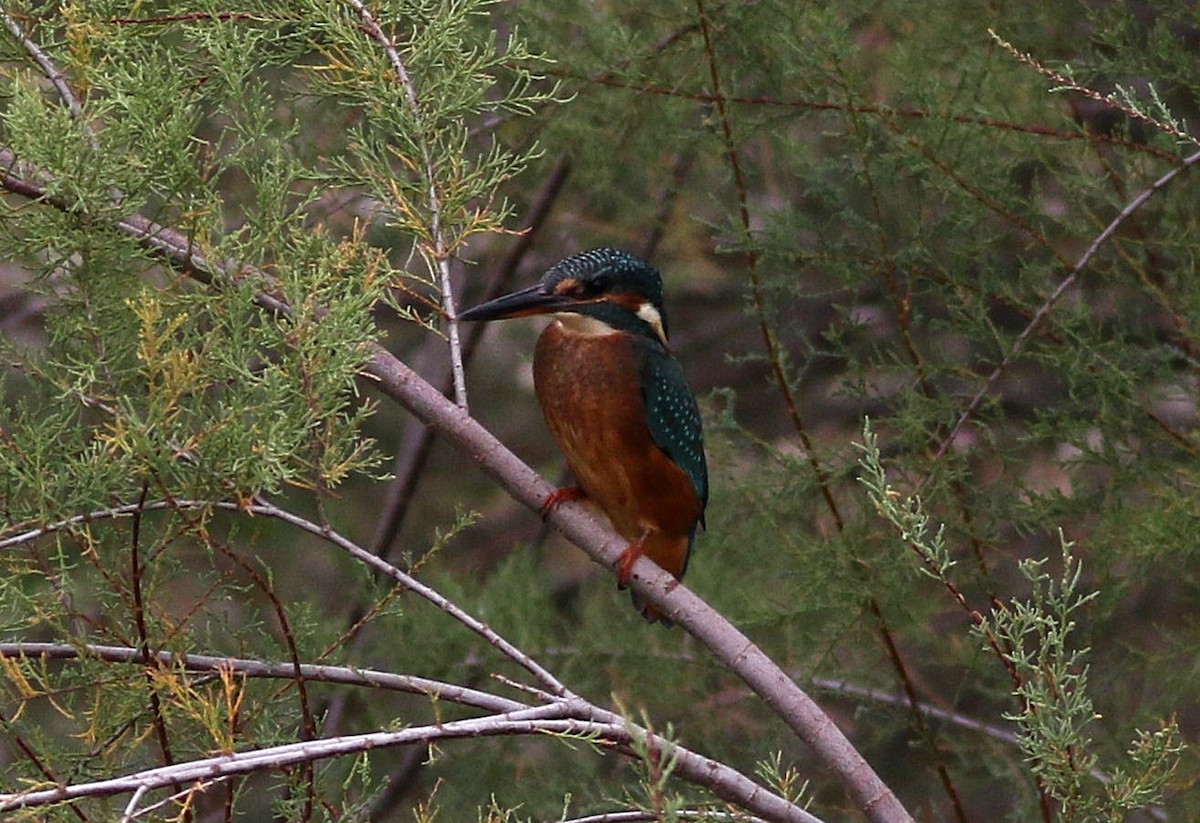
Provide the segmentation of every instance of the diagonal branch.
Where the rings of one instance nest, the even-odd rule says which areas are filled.
[[[5,10],[0,16],[9,31],[21,44],[41,70],[44,75],[53,86],[74,120],[82,120],[84,112],[78,98],[65,77],[51,58],[26,33],[14,17]]]
[[[216,657],[152,653],[128,647],[84,646],[87,653],[114,662],[175,663],[191,670],[209,671],[236,670],[250,676],[307,676],[306,671],[339,682],[391,687],[491,709],[503,718],[543,711],[540,715],[613,730],[608,733],[533,728],[499,733],[512,734],[550,733],[600,736],[624,754],[639,756],[632,742],[645,741],[647,749],[670,752],[680,777],[708,788],[720,797],[774,820],[819,823],[815,818],[731,768],[662,739],[616,713],[601,708],[571,693],[533,660],[485,624],[468,615],[450,601],[330,529],[266,503],[242,504],[223,501],[186,500],[139,503],[138,512],[216,508],[234,513],[274,517],[325,539],[440,606],[488,640],[509,658],[532,672],[547,690],[525,689],[546,702],[537,708],[466,688],[428,680],[375,672],[368,678],[350,670],[294,663],[290,666]],[[5,806],[5,802],[42,805],[83,796],[115,794],[161,787],[162,770],[151,770],[153,776],[131,786],[121,778],[82,785],[61,785],[56,789],[36,794],[34,801],[27,795],[0,796],[0,811],[21,806]],[[256,770],[299,765],[310,767],[313,760],[355,752],[337,748],[324,753],[323,743],[347,738],[327,738],[318,749],[304,748],[306,741],[278,748],[307,755],[275,761],[265,754],[253,760]],[[61,643],[0,643],[0,656],[62,658],[79,656],[79,650]],[[22,535],[25,542],[71,525],[62,521]],[[228,770],[217,768],[210,776],[221,779],[248,771],[231,764]],[[88,522],[118,515],[119,508],[90,513]],[[174,764],[189,775],[178,782],[190,782],[193,763]],[[368,747],[414,742],[377,743],[373,736]],[[484,735],[487,731],[451,737]],[[439,732],[428,739],[440,739]]]
[[[945,455],[964,426],[977,411],[999,377],[1007,370],[1042,323],[1049,315],[1059,300],[1073,285],[1101,248],[1131,216],[1137,212],[1153,195],[1165,187],[1186,170],[1200,162],[1200,150],[1183,159],[1180,164],[1163,175],[1131,200],[1090,244],[1058,285],[1044,301],[1015,339],[1010,349],[985,379],[983,384],[967,404],[949,432],[942,440],[934,455],[934,460],[938,460]]]
[[[393,540],[399,532],[407,514],[437,431],[427,426],[409,426],[397,450],[393,471],[394,479],[389,485],[371,546],[375,553],[387,558]],[[508,288],[515,272],[532,245],[533,239],[542,225],[561,192],[571,169],[571,163],[567,155],[561,155],[553,166],[539,194],[530,205],[526,217],[526,225],[491,276],[484,291],[479,297],[480,302],[498,297]],[[461,349],[464,364],[469,363],[485,328],[484,324],[474,324],[462,334]],[[445,375],[444,364],[428,379],[446,393],[452,389],[453,375]]]
[[[132,515],[130,558],[130,583],[136,630],[140,649],[147,663],[154,659],[150,652],[150,644],[143,593],[143,565],[141,561],[140,537],[143,508],[149,488],[148,481],[143,481],[137,506]],[[143,672],[148,688],[151,714],[160,751],[165,765],[175,763],[158,689],[155,683],[154,668],[148,665]]]

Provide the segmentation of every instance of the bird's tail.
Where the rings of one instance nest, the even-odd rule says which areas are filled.
[[[689,535],[669,535],[658,532],[651,533],[642,538],[641,553],[680,580],[685,572],[695,536],[695,530]],[[660,622],[665,628],[671,628],[674,624],[657,609],[649,604],[635,592],[630,592],[635,609],[650,623]]]
[[[665,628],[672,628],[675,624],[655,608],[647,603],[635,592],[630,592],[634,608],[638,611],[645,620],[650,623],[659,623]]]

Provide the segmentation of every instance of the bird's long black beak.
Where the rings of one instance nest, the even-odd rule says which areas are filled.
[[[540,283],[533,286],[495,299],[471,308],[458,314],[458,321],[484,321],[549,313],[566,310],[578,302],[568,296],[544,292]]]

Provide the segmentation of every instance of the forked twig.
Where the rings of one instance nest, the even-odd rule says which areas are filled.
[[[437,169],[427,140],[423,136],[417,141],[421,152],[422,173],[426,179],[430,226],[431,257],[439,276],[442,305],[445,312],[455,399],[460,408],[467,408],[466,384],[450,268],[450,251],[443,232],[443,202],[437,181]],[[383,49],[402,88],[405,101],[418,128],[423,128],[424,120],[421,102],[418,98],[415,86],[395,44],[361,0],[345,0],[357,11],[366,31]]]

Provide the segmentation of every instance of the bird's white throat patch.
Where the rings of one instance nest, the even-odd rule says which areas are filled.
[[[596,318],[576,313],[563,312],[554,314],[554,318],[559,322],[567,333],[585,336],[604,336],[618,333],[618,331],[608,324]]]
[[[570,312],[563,312],[553,315],[567,333],[584,336],[604,336],[619,333],[617,329],[605,322],[592,316]],[[663,345],[667,345],[667,340],[660,313],[650,302],[642,302],[635,312],[638,317],[651,326]]]

